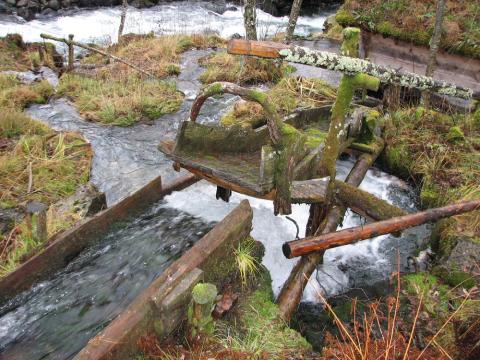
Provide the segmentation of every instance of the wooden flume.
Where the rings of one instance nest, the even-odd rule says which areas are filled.
[[[351,244],[358,241],[368,239],[374,237],[404,230],[408,228],[439,220],[443,218],[453,216],[480,209],[480,200],[474,200],[449,205],[438,208],[434,208],[424,211],[393,218],[378,222],[370,223],[365,225],[328,233],[317,236],[287,242],[283,244],[282,251],[287,258],[292,258],[308,254],[319,251],[323,252],[331,248]]]

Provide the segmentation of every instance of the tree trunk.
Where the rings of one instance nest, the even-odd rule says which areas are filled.
[[[246,40],[257,40],[256,21],[256,0],[244,0],[244,22],[246,33]]]
[[[303,0],[294,0],[292,6],[288,24],[287,27],[285,38],[285,40],[287,43],[291,41],[293,36],[297,21],[299,16],[302,3]]]
[[[125,22],[127,12],[128,4],[128,0],[122,0],[122,9],[121,14],[120,23],[118,31],[118,41],[119,43],[123,34],[123,33]]]
[[[480,200],[473,200],[449,205],[424,211],[393,218],[386,220],[346,229],[340,231],[328,233],[317,236],[291,241],[284,244],[282,249],[286,257],[291,258],[310,254],[316,252],[323,252],[331,248],[347,245],[359,241],[382,235],[388,234],[405,230],[405,229],[424,224],[428,222],[435,221],[448,217],[480,209]]]
[[[442,33],[442,28],[445,9],[446,0],[437,0],[436,13],[434,32],[430,41],[430,52],[425,75],[429,77],[432,77],[434,73],[437,66],[437,54],[439,49]],[[430,96],[429,91],[425,91],[422,95],[422,99],[425,107],[429,108]]]

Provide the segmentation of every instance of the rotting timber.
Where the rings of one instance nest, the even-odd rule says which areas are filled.
[[[466,99],[480,99],[480,93],[426,77],[378,66],[362,59],[357,59],[360,31],[354,28],[346,28],[344,32],[344,41],[341,55],[276,43],[241,40],[230,40],[227,51],[231,54],[283,59],[291,62],[326,68],[344,73],[333,108],[309,110],[311,116],[305,116],[301,111],[281,118],[265,93],[224,82],[214,83],[204,89],[193,102],[189,120],[182,123],[175,141],[165,142],[160,145],[161,151],[174,161],[174,169],[185,168],[194,174],[217,185],[217,197],[227,201],[232,191],[273,201],[275,214],[291,214],[291,203],[311,203],[306,233],[316,239],[321,235],[335,232],[348,207],[370,220],[384,220],[408,215],[402,210],[358,189],[367,171],[384,149],[380,126],[358,107],[350,117],[351,104],[355,91],[365,89],[376,91],[381,83],[400,85]],[[226,93],[233,94],[260,104],[266,115],[266,125],[257,129],[246,129],[236,126],[225,127],[199,124],[195,122],[203,104],[209,97],[221,95]],[[319,247],[320,251],[309,251],[298,261],[284,285],[277,300],[282,318],[288,320],[296,309],[309,278],[323,258],[324,249]],[[335,180],[337,159],[348,147],[361,153],[345,182]],[[327,123],[328,129],[319,145],[309,146],[311,142],[302,130],[305,125],[324,129]],[[416,225],[435,219],[424,215]],[[373,230],[362,238],[372,237],[377,233]],[[464,211],[471,211],[477,208],[467,207]],[[390,233],[404,228],[394,228]]]

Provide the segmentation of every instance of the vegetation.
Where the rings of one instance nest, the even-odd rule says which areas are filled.
[[[267,93],[270,101],[277,109],[281,115],[286,115],[298,108],[308,107],[316,107],[333,104],[336,94],[336,90],[321,79],[285,78],[272,87]],[[262,108],[259,104],[251,102],[239,101],[234,105],[233,109],[222,118],[221,123],[226,126],[237,124],[247,127],[251,126],[255,128],[266,123],[265,115]]]
[[[91,54],[82,60],[83,64],[95,65],[95,70],[89,76],[66,74],[61,78],[58,94],[70,97],[74,102],[79,112],[88,120],[110,125],[128,126],[140,121],[152,121],[166,114],[178,111],[183,99],[182,93],[178,92],[175,83],[160,79],[169,76],[180,74],[180,54],[191,48],[200,48],[215,47],[223,45],[223,40],[213,35],[193,35],[189,36],[179,35],[156,37],[152,34],[148,35],[124,35],[120,43],[104,49],[109,53],[122,58],[154,75],[156,79],[143,79],[137,71],[120,62],[112,62],[111,59],[98,54]]]
[[[91,148],[77,133],[56,133],[44,125],[29,118],[23,111],[24,106],[34,103],[45,103],[53,93],[53,88],[45,81],[24,86],[13,76],[0,74],[0,182],[2,186],[0,193],[0,209],[13,209],[22,213],[21,208],[30,201],[37,200],[49,205],[73,193],[79,185],[88,181],[92,156]],[[0,276],[10,272],[23,260],[24,256],[41,245],[33,240],[25,223],[21,222],[13,225],[9,232],[1,236],[0,245]],[[48,218],[50,234],[66,227],[76,219],[72,214],[53,214],[51,209]]]
[[[90,78],[79,75],[64,74],[57,91],[59,95],[65,95],[72,99],[81,115],[90,121],[95,121],[110,125],[128,126],[140,121],[149,121],[154,120],[165,114],[177,111],[182,102],[183,96],[177,91],[174,83],[153,79],[145,81],[133,76],[117,79],[109,77],[103,78]]]
[[[446,359],[457,358],[460,354],[467,359],[474,359],[478,351],[475,347],[479,338],[475,331],[479,321],[479,313],[473,314],[479,307],[478,294],[474,295],[472,291],[466,292],[463,287],[451,288],[443,284],[434,276],[424,273],[405,275],[401,280],[398,274],[396,295],[370,302],[363,303],[354,299],[346,304],[351,305],[345,314],[341,307],[331,307],[319,293],[319,297],[324,301],[329,314],[337,330],[327,335],[325,347],[321,359],[343,358],[356,359]],[[458,325],[466,318],[470,328]],[[462,338],[470,341],[458,341]]]
[[[343,6],[337,13],[336,19],[342,26],[358,26],[364,29],[420,45],[428,46],[434,28],[436,0],[415,1],[411,0],[346,0]],[[480,58],[480,3],[476,1],[447,1],[442,40],[440,45],[442,49],[472,57]]]
[[[458,114],[448,115],[420,107],[398,111],[386,120],[386,134],[387,146],[384,158],[387,165],[393,172],[412,179],[419,184],[421,203],[424,208],[439,206],[464,199],[478,199],[480,195],[480,132],[479,111],[473,115]],[[448,255],[449,251],[456,245],[456,239],[460,234],[468,237],[480,244],[480,211],[475,211],[441,221],[437,227],[435,248],[441,256]]]
[[[249,84],[272,83],[276,83],[286,76],[290,74],[295,70],[291,65],[287,65],[270,60],[249,58],[245,59],[238,56],[231,55],[224,52],[218,52],[200,59],[200,64],[206,68],[205,72],[199,77],[203,83],[208,84],[219,81],[224,81],[236,83],[242,85]]]
[[[134,64],[159,78],[172,75],[177,75],[180,71],[179,60],[180,62],[180,54],[192,48],[215,48],[224,45],[224,40],[215,35],[204,35],[200,34],[190,35],[170,35],[157,37],[152,33],[145,35],[126,34],[122,37],[122,41],[105,49],[105,51],[111,54],[124,59]],[[117,77],[124,78],[130,75],[138,75],[135,70],[122,63],[116,62],[99,54],[91,54],[81,61],[86,64],[94,64],[101,68],[100,74],[105,73],[112,77]]]
[[[8,34],[7,36],[0,38],[0,71],[9,71],[13,70],[18,71],[25,71],[38,68],[40,65],[45,65],[55,69],[55,63],[54,59],[57,55],[54,46],[51,44],[36,44],[38,43],[28,44],[24,43],[22,37],[17,34]],[[44,58],[40,59],[40,49],[44,49],[43,54]]]

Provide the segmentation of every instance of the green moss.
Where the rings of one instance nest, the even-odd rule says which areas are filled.
[[[446,315],[449,309],[450,293],[450,289],[446,286],[440,283],[439,279],[434,275],[427,273],[416,273],[402,276],[402,285],[408,295],[416,297],[423,295],[423,302],[424,310],[428,312],[429,315],[440,319]]]
[[[343,8],[340,8],[337,12],[335,18],[335,19],[340,25],[344,26],[355,25],[356,23],[354,16],[347,10]]]
[[[454,126],[452,127],[451,127],[446,135],[446,139],[448,142],[456,144],[464,141],[465,139],[465,135],[461,128],[458,126]]]
[[[422,208],[432,208],[441,205],[441,198],[443,195],[438,187],[433,183],[424,179],[421,190],[420,195],[421,202]]]
[[[279,356],[283,352],[289,350],[294,350],[300,352],[311,348],[310,344],[297,332],[287,326],[279,317],[279,311],[278,307],[274,302],[269,275],[265,273],[259,281],[263,281],[261,287],[241,301],[240,308],[241,333],[234,334],[234,338],[230,345],[234,349],[258,355],[266,353],[273,357]]]
[[[390,36],[396,34],[396,32],[393,24],[388,21],[384,21],[382,22],[376,26],[376,31],[377,31],[381,34],[386,36]]]
[[[447,284],[452,287],[462,287],[466,289],[470,289],[476,285],[475,277],[472,274],[461,271],[451,269],[447,269],[443,268],[444,269],[436,269],[435,274],[439,277]]]
[[[322,144],[325,140],[327,136],[327,133],[320,130],[316,128],[307,128],[304,133],[308,136],[307,137],[305,145],[312,149],[316,148]]]

